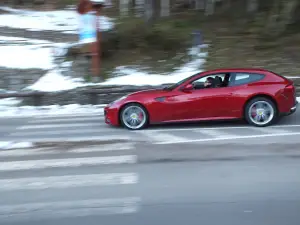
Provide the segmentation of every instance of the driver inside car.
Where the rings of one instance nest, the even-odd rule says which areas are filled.
[[[205,82],[204,85],[205,88],[209,88],[213,87],[214,79],[212,77],[208,77]]]

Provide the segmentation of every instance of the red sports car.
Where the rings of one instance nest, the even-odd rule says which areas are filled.
[[[128,129],[135,130],[143,128],[149,124],[215,120],[238,119],[245,119],[249,124],[260,127],[270,125],[283,115],[289,115],[295,112],[297,104],[295,87],[292,81],[284,77],[267,70],[261,69],[236,69],[223,69],[201,72],[163,89],[155,89],[136,92],[122,97],[106,106],[104,110],[105,118],[105,123],[117,126],[122,125]]]

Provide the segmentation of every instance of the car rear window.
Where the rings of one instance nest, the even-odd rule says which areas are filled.
[[[234,75],[230,81],[230,86],[234,86],[246,84],[261,80],[266,76],[262,74],[252,73],[234,73]]]

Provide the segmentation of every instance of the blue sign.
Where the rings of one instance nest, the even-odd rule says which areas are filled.
[[[96,27],[96,22],[97,16],[93,13],[88,13],[80,16],[79,35],[79,41],[82,43],[89,43],[96,42],[97,38]]]

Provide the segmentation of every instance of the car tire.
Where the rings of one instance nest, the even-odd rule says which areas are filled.
[[[244,116],[248,124],[258,127],[264,127],[272,125],[278,118],[278,111],[276,106],[273,101],[267,98],[263,97],[258,97],[249,101],[245,107]],[[259,108],[260,111],[255,110],[256,111],[253,116],[252,114],[252,110],[254,111],[254,107],[258,105],[259,104],[263,104],[265,109],[265,112],[264,110]],[[255,119],[255,115],[259,116],[256,118],[262,117],[266,118],[269,117],[264,122],[256,121],[259,119]],[[267,113],[266,109],[268,109],[271,113]],[[261,113],[262,115],[259,114]]]
[[[148,124],[149,118],[147,110],[141,104],[135,103],[131,103],[126,105],[122,108],[122,109],[120,113],[120,121],[123,127],[124,127],[130,130],[139,130],[145,128]],[[129,120],[128,122],[126,119],[127,116],[131,117],[131,122],[135,120],[137,120],[136,121],[140,119],[141,121],[142,122],[137,125],[131,124]],[[133,113],[130,114],[129,111],[131,109],[136,109],[137,111]],[[138,116],[142,116],[142,118],[137,118],[135,117],[140,117]],[[126,113],[128,113],[131,115],[126,115]],[[137,115],[138,112],[141,115]]]

